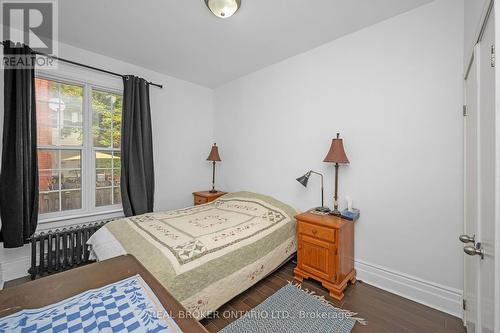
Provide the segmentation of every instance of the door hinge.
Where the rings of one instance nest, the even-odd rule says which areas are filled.
[[[462,303],[464,304],[462,304],[463,306],[462,305],[464,312],[466,309],[466,301],[464,298]]]
[[[491,67],[493,67],[493,69],[496,65],[495,49],[495,45],[491,45]]]
[[[464,117],[468,115],[468,110],[467,105],[463,105],[463,115]]]

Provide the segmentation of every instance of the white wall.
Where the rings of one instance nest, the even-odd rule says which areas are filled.
[[[188,206],[192,203],[192,192],[210,187],[211,165],[205,160],[213,140],[213,90],[197,85],[91,52],[60,43],[58,56],[119,73],[139,75],[153,82],[163,84],[163,89],[151,86],[150,92],[153,132],[155,175],[155,211]],[[5,281],[25,275],[29,261],[27,249],[5,249],[0,246],[0,279]],[[97,84],[122,89],[121,79],[68,65],[60,64],[58,70],[47,70],[48,73],[87,80]],[[111,216],[94,216],[87,219],[76,219],[53,223],[39,223],[38,231],[89,220],[94,220]],[[0,76],[0,105],[0,126],[3,121],[3,72]],[[2,126],[0,130],[0,147],[1,143]]]
[[[319,205],[319,179],[312,179],[306,190],[294,179],[310,169],[325,172],[327,205],[332,206],[334,166],[322,162],[337,131],[341,133],[351,164],[340,169],[340,195],[351,195],[357,208],[361,208],[361,218],[356,224],[355,254],[360,278],[454,314],[460,315],[462,280],[462,252],[457,238],[462,230],[463,199],[462,140],[462,84],[464,25],[463,0],[438,0],[432,3],[360,31],[231,82],[215,90],[215,132],[222,159],[219,170],[220,188],[231,191],[248,190],[270,194],[303,210]]]

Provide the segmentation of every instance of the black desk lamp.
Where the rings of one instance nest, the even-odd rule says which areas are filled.
[[[324,206],[324,198],[323,179],[323,175],[320,173],[310,170],[304,175],[298,178],[297,177],[297,181],[305,187],[307,187],[308,181],[311,174],[315,174],[320,176],[321,178],[321,207],[316,207],[315,209],[316,211],[328,213],[330,210],[329,208]]]

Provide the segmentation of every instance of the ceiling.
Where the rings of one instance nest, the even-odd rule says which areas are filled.
[[[240,10],[231,18],[220,19],[211,14],[202,0],[59,0],[59,37],[62,42],[138,65],[172,76],[209,87],[216,87],[227,82],[365,27],[376,23],[432,1],[428,0],[243,0]]]

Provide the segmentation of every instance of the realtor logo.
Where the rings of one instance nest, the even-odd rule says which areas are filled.
[[[11,47],[16,47],[16,43],[21,43],[27,45],[35,52],[54,56],[57,52],[57,0],[45,0],[41,1],[33,0],[29,1],[19,0],[0,0],[1,5],[2,33],[2,41],[12,41]]]

